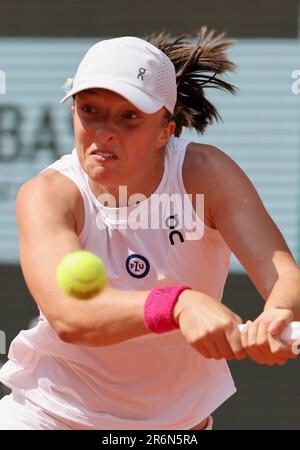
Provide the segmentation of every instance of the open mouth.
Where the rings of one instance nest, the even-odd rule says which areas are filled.
[[[118,159],[116,155],[114,153],[100,150],[95,150],[91,152],[91,155],[94,156],[97,160],[102,161],[107,161],[114,160]]]

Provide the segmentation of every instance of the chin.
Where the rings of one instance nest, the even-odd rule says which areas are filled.
[[[117,175],[114,171],[106,169],[107,168],[105,168],[99,167],[88,170],[87,173],[89,177],[93,182],[98,184],[102,186],[110,185],[117,185],[119,184],[119,180]]]

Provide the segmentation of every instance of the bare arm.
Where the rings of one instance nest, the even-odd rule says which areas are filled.
[[[213,192],[211,207],[214,222],[216,227],[221,233],[227,243],[243,265],[254,284],[266,302],[266,308],[274,307],[289,308],[294,312],[294,320],[300,320],[300,271],[281,233],[267,212],[256,190],[244,172],[229,158],[220,152],[213,164],[219,166],[216,170],[216,183]],[[221,178],[221,172],[227,176]]]
[[[264,312],[242,333],[242,343],[247,352],[256,362],[268,364],[283,364],[289,359],[295,357],[288,346],[281,343],[279,336],[288,323],[293,320],[300,320],[300,271],[282,235],[264,207],[258,194],[251,182],[244,173],[232,160],[219,150],[212,148],[207,171],[214,174],[208,182],[210,212],[215,226],[220,232],[229,246],[241,262],[260,293],[266,302]],[[209,184],[212,178],[214,183]]]
[[[73,299],[61,293],[57,285],[55,274],[57,265],[62,257],[71,252],[81,248],[80,242],[78,238],[78,217],[83,207],[80,193],[74,184],[65,177],[58,173],[46,173],[31,180],[21,187],[17,199],[17,216],[20,238],[20,254],[21,264],[25,279],[33,297],[60,338],[65,341],[90,346],[99,346],[112,344],[150,333],[143,323],[143,308],[147,293],[143,291],[130,292],[107,288],[99,295],[87,301]]]

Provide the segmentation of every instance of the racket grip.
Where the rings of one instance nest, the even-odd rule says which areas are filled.
[[[294,321],[289,324],[281,334],[281,339],[286,343],[292,344],[296,341],[299,341],[299,345],[300,343],[300,322],[298,322]],[[241,332],[246,325],[247,324],[242,324],[238,326]]]

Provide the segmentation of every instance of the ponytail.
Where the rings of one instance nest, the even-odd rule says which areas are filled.
[[[175,136],[180,136],[183,127],[189,128],[193,128],[199,133],[203,134],[208,125],[221,118],[215,106],[206,98],[204,89],[209,88],[215,88],[232,93],[236,93],[236,88],[231,84],[218,77],[229,71],[234,71],[236,66],[227,58],[226,51],[235,41],[233,40],[223,40],[225,33],[214,36],[215,32],[214,30],[209,31],[204,25],[195,36],[188,34],[182,35],[172,42],[169,42],[170,34],[165,32],[157,34],[152,34],[146,38],[149,42],[157,47],[166,54],[175,66],[177,85],[177,101],[174,113],[170,119],[174,120],[176,124]],[[186,39],[195,37],[195,43],[190,43]]]

